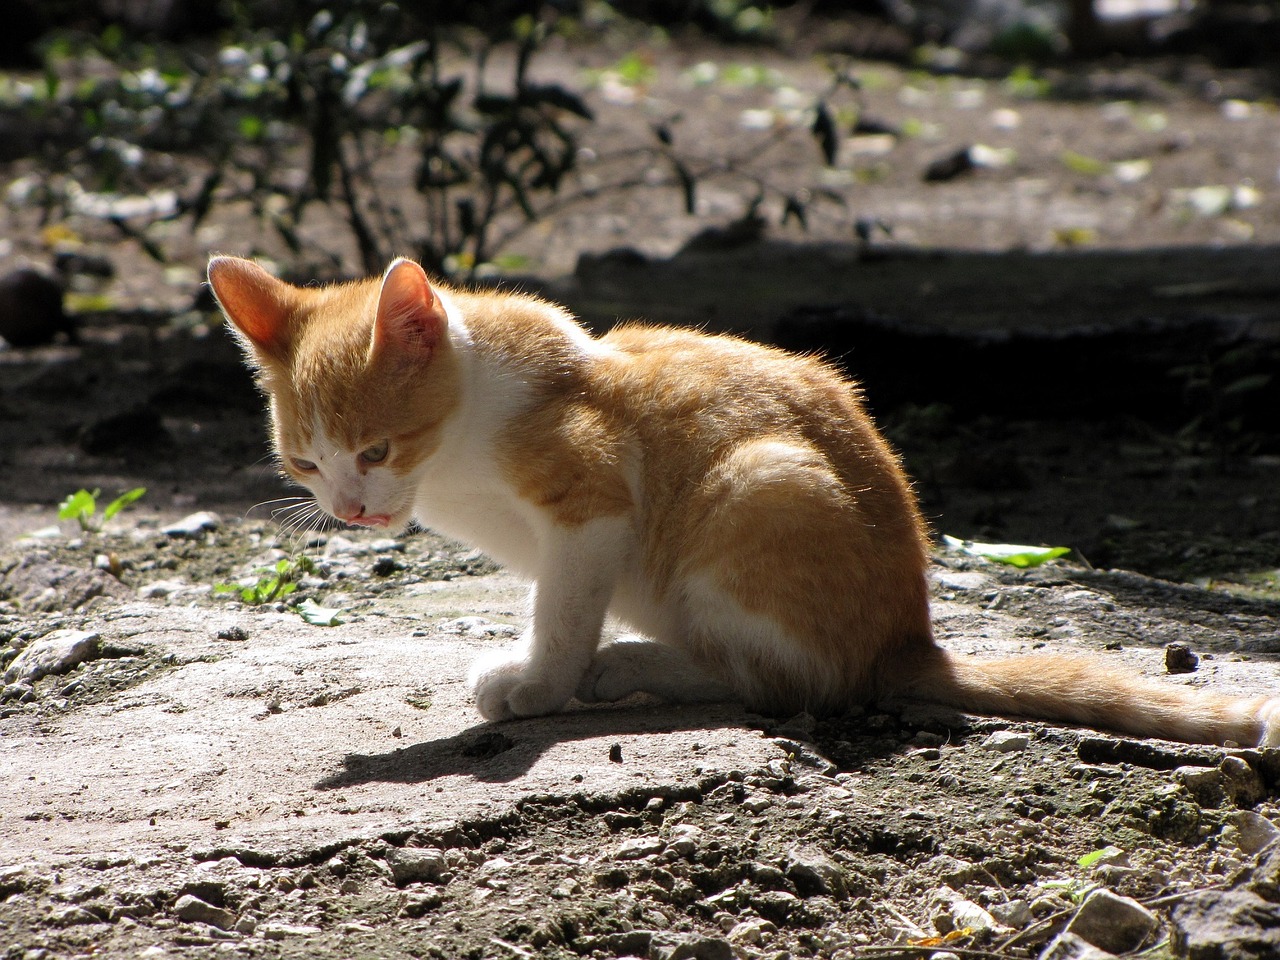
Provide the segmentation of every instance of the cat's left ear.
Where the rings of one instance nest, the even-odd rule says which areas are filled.
[[[208,281],[222,310],[241,334],[244,342],[259,356],[279,356],[286,348],[290,337],[292,317],[297,307],[295,288],[271,275],[255,262],[237,257],[213,256],[208,263]]]
[[[447,316],[444,305],[432,288],[422,267],[413,261],[401,258],[391,264],[384,275],[378,301],[369,357],[376,357],[390,351],[410,359],[428,357],[444,337],[447,324]]]

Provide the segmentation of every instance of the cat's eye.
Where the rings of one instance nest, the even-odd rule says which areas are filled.
[[[290,462],[294,469],[303,473],[310,473],[315,472],[319,469],[314,462],[298,457],[290,457]]]
[[[375,464],[383,462],[387,457],[389,450],[389,442],[384,440],[363,450],[359,455],[360,460],[369,464]]]

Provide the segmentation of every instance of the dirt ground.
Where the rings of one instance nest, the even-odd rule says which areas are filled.
[[[0,353],[0,665],[57,629],[96,633],[85,662],[32,682],[9,682],[1,704],[0,949],[7,960],[80,956],[855,957],[965,929],[949,949],[1037,957],[1095,885],[1148,902],[1162,923],[1145,945],[1189,928],[1184,905],[1247,882],[1258,837],[1280,821],[1280,765],[1274,753],[1139,744],[1057,725],[955,716],[901,705],[819,722],[639,703],[496,726],[478,725],[463,688],[468,659],[524,623],[520,586],[477,554],[424,533],[398,541],[282,530],[272,518],[284,490],[269,460],[258,398],[197,285],[209,249],[285,258],[264,230],[227,209],[194,234],[166,237],[178,260],[163,270],[92,222],[69,225],[117,268],[113,280],[72,279],[81,342]],[[621,315],[729,329],[838,355],[866,380],[869,400],[905,456],[937,535],[1074,547],[1072,557],[1025,573],[939,550],[934,573],[935,625],[946,644],[977,654],[1078,647],[1168,681],[1260,694],[1280,689],[1280,449],[1263,382],[1280,334],[1280,125],[1269,79],[1187,61],[1090,67],[1033,96],[1009,79],[935,76],[861,63],[863,115],[896,130],[847,137],[834,168],[824,168],[800,113],[829,77],[808,55],[658,45],[644,48],[655,69],[641,86],[614,83],[606,69],[631,48],[558,51],[543,69],[577,83],[594,77],[595,153],[649,142],[652,122],[674,120],[676,144],[743,163],[704,182],[693,218],[673,185],[588,197],[514,241],[525,285],[546,289],[598,327]],[[111,496],[140,485],[148,494],[97,532],[55,518],[56,503],[81,486]],[[12,202],[1,214],[4,264],[50,258],[32,211]],[[250,603],[216,584],[255,584],[299,554],[312,559],[287,602]],[[829,189],[845,203],[814,203],[807,232],[778,225],[775,185]],[[767,176],[765,239],[694,235],[739,219]],[[975,145],[982,164],[940,182],[923,181],[929,163]],[[1178,641],[1200,655],[1195,672],[1166,676],[1164,647]],[[293,605],[304,598],[343,612],[338,627],[306,624]],[[352,256],[331,222],[316,217],[314,248]],[[207,529],[163,531],[199,509],[219,514]],[[1137,331],[1121,356],[1112,357],[1114,331]],[[1078,352],[1085,366],[1051,366]]]

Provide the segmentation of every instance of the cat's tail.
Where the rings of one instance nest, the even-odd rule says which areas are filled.
[[[1059,721],[1136,736],[1209,744],[1235,743],[1244,746],[1280,746],[1280,696],[1246,699],[1152,681],[1120,673],[1086,656],[1033,655],[987,660],[956,655],[935,647],[911,669],[909,679],[895,690],[896,695],[929,700],[969,712]]]

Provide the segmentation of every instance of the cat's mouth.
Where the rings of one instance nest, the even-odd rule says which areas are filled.
[[[344,522],[351,526],[366,527],[388,527],[391,523],[391,517],[386,514],[381,514],[365,515],[364,514],[353,518],[344,518]]]

